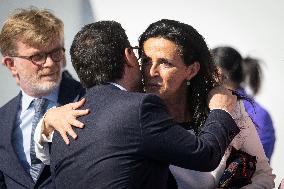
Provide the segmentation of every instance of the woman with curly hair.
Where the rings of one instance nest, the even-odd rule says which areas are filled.
[[[209,110],[207,103],[208,93],[213,88],[218,85],[218,75],[213,60],[203,37],[191,26],[177,21],[164,19],[151,24],[140,37],[139,42],[141,49],[141,58],[142,70],[146,93],[155,93],[163,99],[170,113],[177,122],[181,123],[184,127],[194,131],[198,135],[203,124],[207,117]],[[244,151],[253,156],[257,156],[256,171],[252,178],[252,183],[246,186],[248,188],[274,188],[274,177],[256,132],[254,124],[244,110],[243,101],[239,100],[235,109],[232,115],[239,127],[242,128],[240,133],[233,141],[230,145],[237,149]],[[229,147],[218,168],[212,172],[201,172],[184,169],[176,166],[170,166],[170,169],[174,176],[180,189],[196,188],[200,189],[205,188],[209,189],[217,187],[220,178],[225,169],[226,161],[230,153],[230,147]]]

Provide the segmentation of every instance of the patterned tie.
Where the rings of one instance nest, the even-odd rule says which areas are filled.
[[[35,129],[40,119],[44,114],[47,109],[47,107],[48,103],[46,99],[40,98],[38,99],[34,99],[33,104],[35,111],[34,117],[32,123],[31,141],[30,146],[30,151],[31,163],[30,174],[34,181],[35,182],[37,181],[38,177],[42,167],[43,167],[43,163],[36,157],[35,148],[34,135]]]

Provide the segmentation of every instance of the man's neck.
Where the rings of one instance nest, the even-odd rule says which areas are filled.
[[[133,90],[129,84],[127,83],[129,82],[125,82],[123,79],[119,79],[121,80],[118,80],[114,82],[112,82],[122,87],[123,88],[127,91],[128,91],[132,92]]]
[[[121,85],[117,83],[111,82],[109,83],[117,87],[122,90],[127,91],[127,89]]]

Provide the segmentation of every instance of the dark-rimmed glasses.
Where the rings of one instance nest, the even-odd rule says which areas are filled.
[[[138,61],[141,57],[141,48],[137,46],[132,47],[131,45],[130,48],[131,49],[132,49],[134,53],[137,58]]]
[[[25,59],[30,61],[36,65],[41,66],[45,63],[48,56],[53,60],[51,61],[58,62],[65,58],[65,48],[61,47],[59,48],[54,49],[51,51],[46,53],[44,52],[40,52],[30,56],[18,56],[14,55],[9,57],[12,57]]]

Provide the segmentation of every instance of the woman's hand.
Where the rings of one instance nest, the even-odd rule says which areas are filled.
[[[80,101],[72,103],[59,107],[51,109],[48,110],[43,120],[44,122],[44,126],[43,133],[47,136],[54,130],[58,131],[67,145],[70,143],[67,133],[74,139],[76,139],[77,135],[74,131],[72,127],[73,126],[79,128],[83,128],[84,124],[76,119],[78,118],[78,117],[86,115],[89,113],[89,109],[81,110],[76,110],[79,108],[85,103],[85,99],[81,99]]]
[[[235,107],[237,100],[237,96],[233,95],[231,91],[227,89],[222,86],[218,86],[218,87],[213,88],[210,92],[208,96],[208,105],[210,110],[215,109],[222,109],[230,113],[232,113]]]

